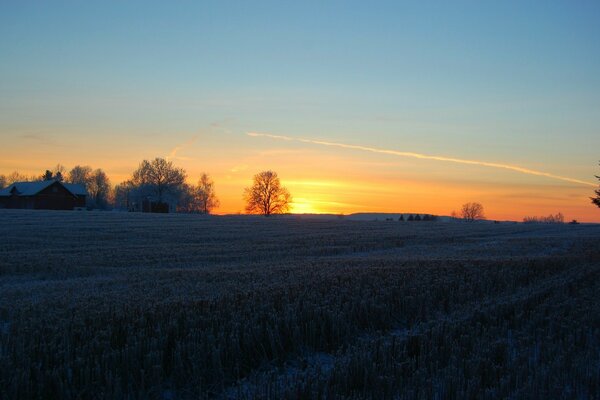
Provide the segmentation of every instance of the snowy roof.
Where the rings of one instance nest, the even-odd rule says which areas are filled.
[[[87,195],[87,191],[84,185],[80,184],[64,183],[62,183],[65,188],[75,195],[81,195],[85,196]]]
[[[47,181],[23,182],[16,182],[1,190],[0,191],[0,196],[11,196],[11,191],[16,188],[18,196],[30,196],[38,193],[56,182],[55,180],[45,180]],[[70,192],[74,195],[87,195],[87,192],[84,186],[79,184],[71,184],[59,182],[62,185]]]
[[[16,182],[12,184],[6,188],[0,191],[0,196],[10,196],[13,189],[15,189],[18,191],[18,195],[25,196],[33,195],[38,193],[49,186],[56,181],[50,180],[46,181],[26,182]]]

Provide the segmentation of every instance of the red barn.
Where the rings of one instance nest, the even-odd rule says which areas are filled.
[[[45,180],[47,181],[25,182],[16,182],[4,189],[0,190],[0,208],[35,209],[70,210],[79,207],[85,207],[87,192],[83,185],[65,183],[53,180]]]

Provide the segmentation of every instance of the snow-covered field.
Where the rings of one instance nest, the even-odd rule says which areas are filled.
[[[559,225],[375,221],[329,218],[168,215],[121,213],[0,210],[0,398],[162,398],[423,398],[598,398],[600,387],[600,225]]]

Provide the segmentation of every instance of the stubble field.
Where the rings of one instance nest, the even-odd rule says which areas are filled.
[[[294,217],[266,218],[241,216],[157,215],[123,213],[16,211],[0,209],[0,399],[43,398],[80,399],[299,398],[448,399],[553,398],[577,399],[600,398],[600,225],[559,225],[329,220]]]

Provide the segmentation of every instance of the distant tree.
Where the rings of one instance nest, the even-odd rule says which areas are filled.
[[[60,163],[56,165],[53,171],[54,175],[54,179],[58,181],[63,181],[64,178],[66,174],[66,168],[62,165]]]
[[[429,214],[424,214],[423,218],[421,219],[424,221],[430,221],[431,219]]]
[[[66,173],[66,170],[64,166],[60,164],[57,164],[54,168],[53,170],[46,170],[44,174],[41,175],[40,179],[45,181],[50,180],[63,181],[64,177]]]
[[[171,162],[161,158],[155,158],[153,161],[143,160],[133,174],[131,181],[132,186],[136,188],[139,194],[155,197],[157,201],[161,203],[168,200],[176,202],[183,193],[186,174],[184,170],[176,167]]]
[[[420,215],[418,214],[417,213],[414,219],[416,221],[421,221],[422,219]]]
[[[524,223],[564,223],[564,218],[563,214],[559,212],[558,214],[552,215],[552,214],[546,217],[524,217],[523,220]]]
[[[113,192],[113,204],[115,208],[128,211],[132,210],[132,202],[131,195],[134,189],[129,180],[120,184],[115,185]]]
[[[13,184],[11,183],[20,182],[25,182],[35,180],[37,180],[37,178],[33,178],[15,171],[6,176],[6,184],[7,186]]]
[[[287,189],[281,186],[277,173],[272,171],[264,171],[255,175],[253,179],[253,186],[245,188],[244,197],[246,204],[246,213],[261,214],[267,216],[274,214],[279,214],[287,212],[290,206],[291,196]]]
[[[7,186],[8,186],[7,179],[5,175],[0,175],[0,189],[2,189]]]
[[[450,215],[451,218],[456,219],[460,218],[459,213],[457,211],[453,210]]]
[[[407,221],[414,221],[414,216],[411,214],[410,214],[407,219]]]
[[[83,185],[86,189],[88,193],[87,203],[88,207],[99,208],[103,209],[108,207],[111,198],[112,190],[109,179],[105,172],[101,169],[92,170],[91,166],[83,166],[77,165],[71,169],[67,175],[66,181],[70,183]]]
[[[594,204],[599,207],[600,207],[600,186],[599,189],[595,190],[596,197],[591,198],[593,204]],[[600,182],[600,176],[596,176],[596,177]]]
[[[177,212],[192,213],[196,213],[200,211],[196,198],[196,188],[195,186],[184,183],[180,189],[180,192],[177,201],[176,210]]]
[[[399,218],[399,221],[404,221],[404,218],[402,214],[401,214]]]
[[[108,207],[111,190],[110,180],[106,174],[102,169],[96,169],[90,174],[88,182],[86,186],[92,207],[101,208],[103,209]]]
[[[66,180],[70,183],[77,184],[88,185],[90,178],[92,174],[92,168],[89,166],[82,166],[78,165],[73,167],[69,173]]]
[[[483,206],[479,203],[475,202],[466,203],[462,206],[461,215],[464,220],[471,222],[476,220],[485,219]]]
[[[220,203],[215,193],[214,182],[207,173],[203,173],[200,178],[196,190],[196,197],[198,204],[200,212],[206,214],[210,214],[214,209],[218,207]]]

